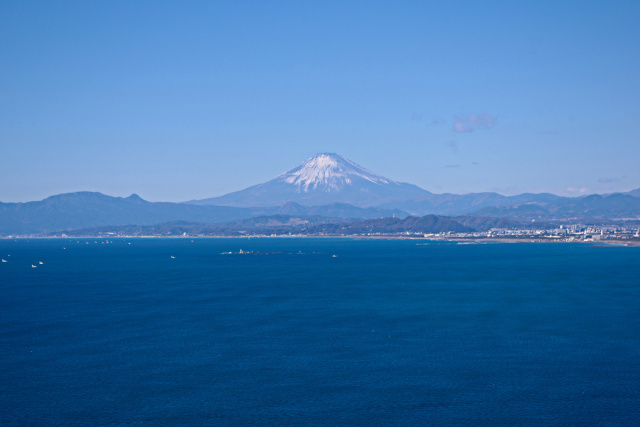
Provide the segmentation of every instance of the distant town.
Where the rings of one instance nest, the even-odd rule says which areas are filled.
[[[382,239],[421,239],[451,241],[465,241],[469,242],[480,241],[507,242],[594,242],[640,246],[640,225],[628,226],[598,226],[579,224],[562,225],[546,228],[492,228],[482,231],[443,231],[428,233],[411,230],[396,232],[371,230],[364,232],[347,232],[343,229],[339,232],[320,231],[313,228],[303,229],[296,227],[275,227],[272,231],[266,227],[249,230],[208,230],[202,227],[198,230],[180,231],[195,225],[190,223],[173,223],[172,231],[167,231],[168,224],[149,227],[106,227],[102,230],[93,229],[54,233],[48,235],[8,236],[4,238],[33,237],[68,238],[180,238],[214,237],[221,238],[260,238],[283,237],[340,237]]]
[[[426,234],[422,235],[427,238],[466,239],[516,239],[544,241],[577,242],[624,241],[640,243],[640,227],[635,228],[623,227],[603,227],[587,226],[580,224],[574,224],[567,226],[562,225],[557,228],[545,229],[520,229],[494,228],[488,231],[481,232],[461,233],[446,233]]]

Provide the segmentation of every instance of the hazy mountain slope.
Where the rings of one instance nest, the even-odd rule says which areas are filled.
[[[332,203],[327,205],[315,206],[305,206],[292,202],[288,202],[277,209],[277,213],[289,215],[315,215],[327,217],[346,218],[357,218],[368,219],[384,217],[390,217],[394,216],[402,218],[409,216],[406,212],[397,209],[369,208],[362,208],[343,203]]]
[[[438,194],[430,194],[418,200],[406,201],[398,203],[386,203],[380,206],[389,209],[393,206],[414,215],[436,214],[437,215],[454,215],[469,214],[486,207],[507,206],[524,203],[550,203],[567,198],[546,193],[536,194],[529,193],[513,196],[504,196],[497,193],[484,192],[486,193],[472,193],[460,195],[448,193]]]
[[[526,203],[503,206],[483,208],[473,213],[475,215],[508,218],[521,221],[561,219],[572,219],[579,220],[625,218],[640,218],[640,198],[617,193],[607,196],[593,195],[577,198],[561,198],[549,203]]]
[[[517,229],[525,227],[523,223],[509,219],[503,218],[471,216],[454,216],[452,219],[467,227],[480,231],[484,231],[496,228],[500,228]],[[527,228],[532,225],[527,224]]]
[[[635,197],[640,198],[640,188],[636,189],[622,194],[629,195]]]

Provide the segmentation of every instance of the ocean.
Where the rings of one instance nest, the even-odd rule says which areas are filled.
[[[141,239],[56,239],[0,240],[0,297],[0,423],[4,425],[439,425],[638,425],[640,421],[640,248],[575,244],[464,244],[415,240],[358,240],[331,238]]]

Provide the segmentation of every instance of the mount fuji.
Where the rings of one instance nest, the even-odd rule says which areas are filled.
[[[411,184],[397,182],[375,174],[349,160],[333,153],[322,153],[314,156],[292,169],[265,183],[219,197],[183,203],[148,202],[135,195],[124,198],[110,196],[94,192],[82,192],[56,195],[41,201],[18,203],[0,203],[0,235],[25,235],[106,226],[136,225],[145,226],[176,221],[185,221],[193,223],[217,223],[269,216],[278,216],[270,222],[302,221],[306,223],[317,223],[332,218],[333,223],[342,223],[342,219],[363,219],[433,215],[484,217],[483,224],[489,216],[495,228],[496,218],[538,224],[554,221],[615,224],[631,222],[636,227],[640,218],[640,189],[622,193],[576,197],[563,197],[551,194],[525,194],[506,196],[495,193],[435,194]],[[386,224],[378,223],[377,230],[392,230]],[[153,229],[160,233],[166,233],[168,225]],[[260,225],[259,219],[252,222]],[[194,230],[203,228],[190,226]]]
[[[397,182],[378,175],[337,154],[331,153],[319,153],[290,170],[267,182],[218,197],[188,202],[189,204],[243,207],[259,207],[280,206],[290,201],[303,205],[314,206],[336,203],[346,203],[360,207],[370,207],[423,199],[433,194],[412,184]]]

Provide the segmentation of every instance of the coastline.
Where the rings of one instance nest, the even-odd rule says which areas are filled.
[[[0,236],[0,240],[17,240],[42,239],[61,240],[96,239],[210,239],[338,239],[361,240],[411,240],[427,242],[449,242],[464,245],[495,244],[520,244],[571,243],[588,244],[595,247],[640,247],[640,240],[626,240],[616,239],[595,241],[587,240],[571,240],[528,238],[498,238],[494,237],[488,238],[467,238],[453,237],[429,238],[414,236],[393,235],[383,236],[351,235],[334,236],[326,235],[248,235],[244,236],[232,235],[209,236],[205,235],[187,236],[180,235],[174,236],[143,235],[129,236],[94,236],[89,235],[85,236]]]

